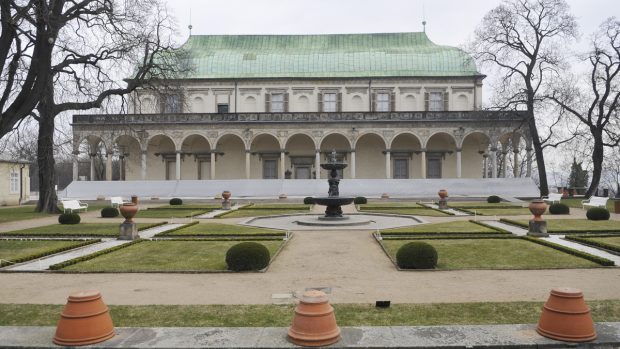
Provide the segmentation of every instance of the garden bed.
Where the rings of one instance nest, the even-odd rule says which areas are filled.
[[[117,237],[119,234],[119,227],[120,223],[82,223],[78,224],[66,224],[64,225],[58,224],[39,227],[0,233],[0,237],[5,236],[36,237],[76,237],[80,236],[93,237]],[[159,223],[137,223],[138,230],[143,230],[164,224],[165,222]]]
[[[384,207],[371,209],[367,209],[362,207],[359,212],[366,213],[392,214],[408,215],[427,216],[443,217],[446,216],[451,216],[450,214],[436,209],[428,208],[419,206],[421,207]]]
[[[2,267],[35,259],[65,251],[95,243],[101,241],[97,239],[92,240],[7,240],[0,240],[0,267]]]
[[[205,223],[201,222],[201,223],[173,231],[165,232],[155,235],[158,237],[214,237],[218,236],[227,237],[260,236],[275,237],[281,237],[287,235],[284,231],[235,225],[215,223]]]
[[[597,248],[601,248],[615,254],[620,254],[620,236],[616,235],[592,235],[588,236],[567,236],[566,240],[574,241]]]
[[[502,207],[490,208],[492,207],[484,208],[472,208],[474,207],[466,208],[457,208],[460,210],[474,215],[491,216],[497,216],[520,215],[532,215],[528,208],[519,207],[511,206],[506,206]]]
[[[449,222],[419,225],[409,227],[405,227],[386,230],[381,231],[381,235],[383,236],[418,235],[454,235],[467,234],[471,235],[480,234],[505,234],[506,232],[470,221],[455,221]]]
[[[209,210],[199,209],[162,209],[150,208],[152,209],[142,210],[138,211],[136,218],[160,218],[164,219],[173,218],[188,218],[198,216],[210,212]]]
[[[557,234],[572,234],[595,233],[616,233],[620,234],[620,221],[613,220],[599,221],[595,221],[584,219],[547,219],[543,217],[547,222],[548,233]],[[501,219],[502,222],[522,227],[528,229],[529,220],[519,220]]]

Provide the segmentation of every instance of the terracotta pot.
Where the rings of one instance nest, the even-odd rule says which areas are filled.
[[[53,342],[58,345],[67,346],[73,346],[88,345],[98,343],[114,337],[115,333],[111,317],[108,308],[104,303],[98,291],[81,291],[70,295],[59,320]]]
[[[448,197],[448,192],[446,191],[448,190],[443,189],[439,190],[438,194],[441,199],[443,199],[447,197]]]
[[[589,309],[584,300],[583,293],[577,289],[565,287],[551,289],[549,298],[543,307],[537,330],[540,335],[557,340],[572,342],[584,342],[594,340],[597,336]]]
[[[231,192],[227,190],[225,191],[223,191],[221,195],[224,200],[228,200],[231,196]]]
[[[324,292],[316,290],[305,291],[299,304],[296,308],[292,324],[288,331],[288,340],[293,343],[302,346],[310,346],[312,347],[329,345],[340,341],[340,330],[336,323],[333,306],[329,305],[327,296]]]
[[[132,195],[131,198],[131,202],[137,205],[138,205],[139,201],[138,200],[138,196],[136,195]]]
[[[382,199],[387,199],[389,198],[389,194],[385,193],[384,192],[381,196]]]
[[[547,207],[547,205],[543,200],[539,199],[536,199],[531,201],[528,207],[530,211],[534,216],[533,220],[536,221],[542,221],[541,215],[546,211]]]
[[[124,223],[134,223],[133,218],[137,213],[139,209],[137,205],[133,203],[125,203],[119,207],[120,212],[121,214],[125,219]]]

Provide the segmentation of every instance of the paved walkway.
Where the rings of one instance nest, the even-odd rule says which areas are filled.
[[[508,231],[513,234],[519,236],[526,236],[528,231],[522,228],[518,227],[498,221],[489,220],[485,220],[484,223],[488,225]]]
[[[218,209],[206,213],[202,215],[196,216],[196,218],[201,219],[210,219],[214,218],[220,214],[224,214],[223,213],[237,210],[246,205],[238,205],[236,204],[232,206],[230,210],[226,210]]]
[[[452,208],[444,209],[439,209],[439,207],[438,205],[433,203],[428,203],[430,204],[425,204],[423,205],[434,209],[440,210],[449,214],[456,216],[471,216],[471,214],[469,213],[458,210]]]

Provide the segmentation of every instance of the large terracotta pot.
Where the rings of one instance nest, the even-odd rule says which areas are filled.
[[[584,300],[583,293],[577,289],[567,287],[553,288],[547,301],[544,305],[538,325],[537,331],[540,335],[557,340],[573,342],[584,342],[594,340],[597,336],[589,309]]]
[[[134,223],[133,218],[137,213],[139,209],[137,205],[133,203],[125,203],[119,207],[120,212],[121,214],[125,219],[124,223]]]
[[[448,192],[446,191],[448,190],[443,189],[439,190],[438,194],[441,199],[443,199],[447,197],[448,197]]]
[[[224,200],[228,200],[231,196],[231,192],[227,190],[223,191],[221,195]]]
[[[299,304],[296,308],[292,324],[288,331],[288,338],[292,343],[303,346],[310,346],[312,347],[329,345],[340,341],[340,330],[336,323],[333,306],[329,305],[327,296],[324,292],[316,290],[305,291]]]
[[[533,220],[536,221],[542,221],[541,215],[546,211],[547,207],[547,205],[543,200],[539,199],[536,199],[531,201],[528,207],[530,211],[534,216]]]
[[[82,291],[71,294],[68,298],[60,318],[53,341],[55,344],[65,346],[73,346],[88,345],[98,343],[114,337],[115,333],[111,317],[108,308],[104,303],[98,291]]]

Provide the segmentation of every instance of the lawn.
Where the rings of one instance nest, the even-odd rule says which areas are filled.
[[[399,208],[395,207],[393,208],[388,208],[366,209],[362,208],[359,212],[381,213],[388,214],[415,215],[420,216],[434,216],[438,217],[449,216],[449,214],[436,210],[422,207],[418,208]]]
[[[615,236],[605,234],[605,235],[576,236],[566,236],[565,239],[592,246],[596,248],[602,248],[613,252],[612,253],[620,254],[620,236]]]
[[[243,226],[215,223],[205,223],[201,222],[201,223],[167,233],[158,234],[158,237],[166,236],[173,237],[189,237],[212,236],[284,236],[285,232],[276,230]]]
[[[87,272],[143,272],[164,271],[168,272],[181,271],[219,271],[226,270],[225,256],[228,249],[239,242],[231,241],[143,241],[101,256],[72,265],[66,267],[60,270]],[[272,257],[284,241],[264,241],[260,243],[269,249]]]
[[[339,326],[420,326],[443,325],[477,325],[535,323],[539,320],[543,300],[536,302],[478,302],[456,303],[414,304],[393,304],[387,309],[378,309],[369,304],[333,304]],[[116,327],[285,327],[290,325],[295,305],[109,305],[111,315]],[[0,304],[0,326],[55,326],[64,305],[35,304]],[[589,300],[588,305],[595,322],[620,322],[620,300]]]
[[[266,216],[275,215],[298,214],[303,214],[310,213],[308,209],[304,209],[302,210],[286,208],[285,209],[279,208],[272,208],[274,209],[266,208],[242,208],[240,209],[231,211],[222,215],[221,215],[216,218],[230,218],[253,217]]]
[[[423,234],[477,234],[502,233],[498,231],[469,221],[455,221],[451,222],[419,225],[415,226],[398,228],[380,231],[382,235]]]
[[[160,218],[164,219],[173,218],[185,218],[192,217],[204,214],[210,211],[209,210],[199,209],[148,209],[138,211],[136,218]]]
[[[520,207],[520,205],[503,202],[497,203],[489,203],[485,201],[448,201],[448,206],[454,208],[466,208],[464,209],[473,208],[509,208]]]
[[[40,257],[41,256],[52,254],[83,245],[85,241],[69,241],[47,240],[30,241],[20,240],[0,240],[0,261],[0,266],[4,266],[6,264],[10,264],[3,261],[23,261]]]
[[[596,237],[588,238],[588,240],[591,240],[595,242],[598,242],[611,245],[616,247],[616,248],[620,249],[620,236],[617,236],[613,237]]]
[[[477,208],[461,209],[461,210],[472,213],[472,214],[488,216],[497,216],[520,215],[532,215],[528,208],[514,207],[508,207],[504,208]]]
[[[415,208],[415,207],[419,208],[423,208],[424,207],[415,202],[393,202],[395,201],[389,202],[376,202],[372,201],[374,202],[369,202],[368,204],[364,204],[360,205],[361,210],[362,209],[387,208],[397,208],[406,207]]]
[[[582,208],[582,206],[581,202],[587,198],[567,198],[565,199],[561,199],[561,203],[565,204],[570,207],[577,208]],[[606,206],[609,211],[612,212],[614,211],[614,202],[610,199],[609,201],[608,199]]]
[[[615,220],[599,221],[593,221],[585,219],[547,219],[548,232],[553,233],[565,233],[610,232],[616,232],[620,233],[620,221]],[[511,220],[510,223],[514,222],[519,225],[526,228],[528,227],[528,220]]]
[[[223,206],[220,204],[184,204],[180,205],[167,205],[152,207],[149,208],[149,210],[171,210],[169,209],[178,210],[210,210],[219,209]]]
[[[248,206],[241,209],[280,209],[287,210],[285,209],[294,210],[309,210],[311,206],[312,205],[302,204],[289,204],[285,203],[279,204],[281,203],[267,203],[263,204],[252,204]]]
[[[34,212],[35,206],[29,205],[30,206],[25,206],[5,208],[0,208],[0,223],[4,223],[14,221],[27,220],[47,217],[51,216],[51,214]]]
[[[0,236],[52,236],[56,237],[61,236],[69,236],[73,237],[78,236],[90,236],[111,237],[115,237],[119,235],[119,223],[81,223],[74,225],[64,225],[58,224],[39,227],[0,233]],[[153,225],[152,223],[137,223],[138,229],[141,230],[149,227]]]
[[[522,239],[515,238],[513,239],[448,239],[414,240],[427,242],[436,248],[438,255],[438,262],[437,269],[442,270],[471,269],[533,269],[556,268],[578,268],[599,267],[600,265],[582,258]],[[405,240],[383,240],[384,245],[390,256],[394,259],[398,248],[409,241]]]

